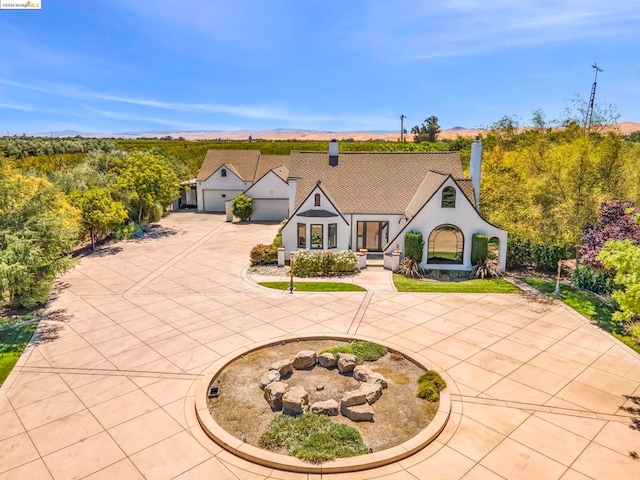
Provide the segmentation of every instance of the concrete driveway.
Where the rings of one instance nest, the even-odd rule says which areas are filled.
[[[168,233],[154,238],[118,244],[88,257],[62,279],[61,290],[48,306],[49,319],[41,324],[41,336],[28,348],[0,392],[0,479],[243,479],[320,479],[318,475],[293,474],[250,464],[220,449],[199,430],[186,406],[189,390],[207,366],[222,356],[264,340],[292,333],[351,333],[384,340],[409,352],[420,352],[452,377],[453,414],[437,441],[413,456],[386,467],[348,475],[325,475],[321,478],[376,479],[640,479],[640,431],[632,429],[640,403],[640,357],[560,303],[541,303],[524,295],[446,294],[409,294],[390,292],[293,294],[268,291],[242,278],[251,245],[272,240],[277,227],[268,225],[236,225],[223,223],[223,216],[183,213],[170,215],[162,223]]]

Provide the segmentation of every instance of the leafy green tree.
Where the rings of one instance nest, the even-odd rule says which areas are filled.
[[[640,321],[640,245],[630,240],[607,242],[600,252],[598,258],[607,269],[615,269],[614,282],[624,288],[613,292],[613,298],[618,302],[620,309],[613,314],[614,320],[626,323],[632,323]]]
[[[94,187],[84,192],[76,191],[70,195],[70,200],[72,204],[81,210],[81,225],[84,236],[89,236],[92,244],[92,249],[95,249],[95,240],[104,237],[127,219],[127,213],[122,203],[118,201],[114,201],[109,190],[102,188],[96,188]]]
[[[418,143],[425,142],[436,142],[438,136],[441,131],[438,121],[439,121],[437,116],[430,116],[420,125],[416,125],[411,129],[411,133],[414,134],[414,142]]]
[[[520,129],[506,116],[489,133],[484,141],[483,170],[480,208],[487,219],[522,239],[544,244],[554,244],[572,247],[578,243],[584,226],[598,220],[601,203],[624,198],[637,202],[640,195],[640,145],[621,141],[620,135],[614,132],[603,135],[589,134],[576,123],[561,129]]]
[[[48,299],[55,276],[69,269],[74,264],[68,253],[78,240],[79,212],[66,201],[65,196],[48,181],[39,177],[23,175],[12,170],[8,167],[0,169],[0,299],[6,300],[11,308],[23,307],[29,308],[42,304]]]
[[[249,197],[243,194],[239,194],[233,201],[232,211],[233,215],[241,219],[241,221],[248,221],[253,213],[252,198]]]
[[[136,151],[117,161],[115,169],[116,179],[114,187],[122,196],[129,208],[131,217],[139,222],[147,218],[151,208],[155,203],[164,206],[169,205],[172,200],[179,197],[180,180],[172,168],[171,162],[159,154],[146,151]]]

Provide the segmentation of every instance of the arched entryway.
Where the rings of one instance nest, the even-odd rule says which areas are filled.
[[[460,229],[453,225],[445,224],[437,227],[430,233],[428,243],[427,264],[463,264],[464,241],[464,237]]]

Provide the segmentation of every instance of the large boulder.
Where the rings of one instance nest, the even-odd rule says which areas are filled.
[[[359,405],[344,407],[341,408],[341,413],[346,417],[353,421],[357,422],[366,421],[373,421],[374,417],[374,412],[371,406],[365,403],[364,405]]]
[[[316,362],[316,352],[309,350],[305,350],[297,353],[292,363],[292,367],[297,370],[307,369],[315,366]]]
[[[341,400],[341,408],[353,406],[358,405],[362,405],[367,403],[367,393],[369,392],[360,389],[352,391],[345,392]]]
[[[283,408],[283,397],[287,392],[289,388],[287,384],[283,382],[276,381],[269,384],[265,387],[264,392],[264,397],[272,409],[279,410]]]
[[[384,376],[379,373],[373,371],[369,366],[365,365],[359,365],[354,368],[353,373],[353,377],[357,380],[363,382],[382,385],[382,388],[387,388],[388,384]]]
[[[310,408],[312,412],[318,414],[322,414],[330,416],[334,416],[338,415],[339,410],[340,406],[334,399],[331,399],[326,401],[313,403]]]
[[[366,381],[368,383],[375,384],[379,384],[383,387],[381,388],[386,388],[388,387],[388,383],[384,376],[381,374],[377,372],[372,372],[368,377]]]
[[[336,367],[337,361],[337,360],[333,354],[328,352],[320,353],[317,357],[317,361],[320,366],[326,368],[332,368]]]
[[[351,373],[355,368],[357,364],[357,360],[355,355],[343,353],[338,353],[337,364],[338,369],[341,374]]]
[[[370,375],[374,373],[369,366],[365,365],[359,365],[354,368],[353,373],[353,379],[363,382],[367,382]]]
[[[371,404],[375,403],[382,395],[383,388],[381,384],[366,383],[362,383],[359,389],[355,392],[359,392],[365,395],[366,403]]]
[[[309,396],[302,386],[295,386],[285,393],[282,398],[283,404],[283,413],[291,415],[298,415],[303,413],[308,410],[309,404]]]
[[[290,360],[282,360],[275,363],[270,366],[268,370],[273,370],[278,371],[281,377],[285,377],[293,373],[293,368]]]
[[[274,382],[276,382],[280,381],[280,373],[276,370],[268,370],[262,377],[259,383],[259,385],[260,389],[264,390],[266,386]]]

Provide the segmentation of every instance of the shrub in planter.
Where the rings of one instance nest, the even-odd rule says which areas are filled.
[[[315,275],[322,270],[322,267],[319,255],[309,250],[298,250],[295,255],[292,269],[295,276],[302,277],[307,277]]]
[[[332,252],[324,252],[319,254],[320,258],[320,264],[322,273],[326,275],[331,274],[334,270],[334,256]]]
[[[353,252],[343,251],[340,251],[333,253],[333,272],[338,273],[353,273],[358,271],[358,260],[356,256]]]
[[[473,265],[482,263],[487,260],[488,256],[488,236],[481,234],[473,234],[472,238],[471,261]]]
[[[353,273],[357,271],[357,258],[354,253],[345,251],[333,252],[313,252],[309,250],[299,250],[295,256],[293,266],[293,272],[295,276],[304,277],[312,276],[320,274],[328,275],[334,273]]]
[[[405,256],[413,260],[418,264],[422,262],[424,247],[424,242],[422,234],[419,232],[414,232],[413,231],[405,233]]]
[[[232,211],[233,215],[241,219],[241,221],[248,221],[253,213],[252,198],[249,197],[243,194],[239,194],[233,201]]]
[[[430,402],[435,402],[439,400],[440,396],[440,391],[446,388],[446,383],[436,371],[429,370],[418,378],[418,389],[417,396]]]
[[[274,244],[268,245],[263,244],[259,244],[252,248],[250,253],[250,257],[251,265],[268,265],[277,264],[277,248]]]

